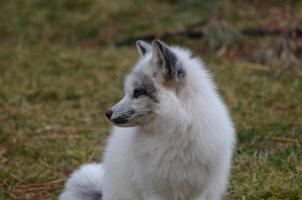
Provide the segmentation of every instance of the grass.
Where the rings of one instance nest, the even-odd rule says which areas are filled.
[[[0,110],[0,199],[55,199],[69,174],[83,163],[100,160],[100,156],[108,137],[111,124],[104,117],[104,111],[122,97],[123,78],[130,69],[138,56],[134,44],[130,47],[116,47],[112,44],[125,38],[148,33],[159,33],[178,29],[202,19],[213,17],[222,18],[237,27],[263,24],[286,6],[293,6],[298,16],[302,15],[301,3],[294,1],[226,1],[222,3],[218,1],[208,4],[192,0],[185,4],[180,1],[176,4],[171,1],[148,1],[147,5],[139,1],[133,3],[129,1],[111,1],[105,4],[103,0],[85,1],[58,0],[45,2],[34,0],[32,1],[0,1],[0,10]],[[213,74],[223,97],[229,106],[237,128],[238,145],[233,164],[231,180],[226,199],[255,200],[263,199],[298,200],[302,198],[302,105],[302,80],[299,73],[302,69],[293,65],[294,71],[252,63],[238,56],[228,56],[234,49],[221,49],[216,52],[207,53],[202,47],[203,41],[178,38],[172,41],[189,47],[195,50],[195,55],[202,56]],[[249,42],[256,46],[261,39]],[[250,8],[258,8],[256,12]],[[233,48],[241,49],[240,45]]]

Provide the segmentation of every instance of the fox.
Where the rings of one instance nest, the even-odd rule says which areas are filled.
[[[227,107],[218,92],[212,76],[198,57],[193,56],[190,50],[176,46],[170,46],[155,38],[150,44],[141,40],[136,42],[139,58],[132,70],[126,77],[124,85],[124,97],[104,114],[114,124],[106,146],[102,162],[86,164],[72,174],[65,186],[63,193],[59,196],[59,200],[222,200],[228,184],[233,155],[236,144],[235,129]]]

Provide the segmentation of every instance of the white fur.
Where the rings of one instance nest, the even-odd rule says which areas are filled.
[[[125,128],[114,127],[105,152],[103,161],[104,175],[101,179],[101,172],[96,174],[95,167],[90,170],[81,169],[71,177],[60,200],[85,199],[78,196],[79,184],[86,184],[87,178],[93,176],[91,180],[95,183],[97,189],[102,188],[103,200],[213,200],[218,200],[222,198],[227,185],[235,139],[233,125],[226,108],[216,90],[213,82],[208,72],[198,58],[191,58],[190,52],[173,46],[173,50],[182,63],[186,73],[185,82],[182,89],[176,92],[158,85],[161,89],[158,93],[160,103],[156,105],[154,119],[147,122],[145,126],[129,127]],[[144,71],[147,75],[149,70],[146,64],[151,57],[150,53],[141,57],[133,71]],[[66,193],[76,197],[71,198]],[[80,174],[86,173],[88,175],[78,175]]]
[[[94,200],[97,198],[99,198],[102,193],[103,179],[103,172],[104,174],[103,166],[100,164],[95,163],[92,163],[81,166],[81,168],[73,173],[65,185],[65,188],[63,193],[59,196],[59,200]]]

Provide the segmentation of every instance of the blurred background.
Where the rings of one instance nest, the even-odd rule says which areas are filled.
[[[169,44],[175,44],[191,48],[196,56],[202,57],[215,78],[222,95],[229,107],[237,128],[238,142],[229,189],[225,199],[258,200],[262,199],[301,200],[302,196],[302,43],[302,1],[294,0],[217,0],[207,1],[189,0],[185,1],[177,0],[54,0],[50,1],[34,0],[0,0],[0,199],[56,199],[68,175],[83,163],[100,160],[102,151],[111,126],[104,116],[104,111],[121,98],[123,94],[123,78],[133,65],[138,57],[135,45],[137,39],[151,40],[158,37]]]

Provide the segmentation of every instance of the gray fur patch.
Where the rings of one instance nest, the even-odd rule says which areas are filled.
[[[185,71],[181,65],[181,64],[176,55],[167,45],[162,42],[158,40],[154,40],[154,42],[159,50],[159,54],[160,53],[163,60],[161,61],[160,59],[159,65],[164,65],[164,66],[167,70],[167,76],[169,77],[173,77],[184,78],[185,76]]]
[[[135,81],[137,82],[134,82],[134,90],[138,89],[139,90],[143,90],[145,91],[145,95],[149,97],[151,99],[156,102],[158,102],[156,95],[157,92],[155,87],[154,86],[153,81],[147,76],[143,74],[138,74],[136,75],[140,78]]]
[[[141,44],[138,44],[143,55],[145,55],[147,51],[146,47],[145,49]]]
[[[82,199],[89,200],[102,200],[102,193],[97,191],[88,191],[86,192],[81,194]]]
[[[138,40],[136,43],[138,50],[140,53],[140,54],[144,56],[144,55],[150,51],[151,51],[151,46],[147,43],[141,40]]]

